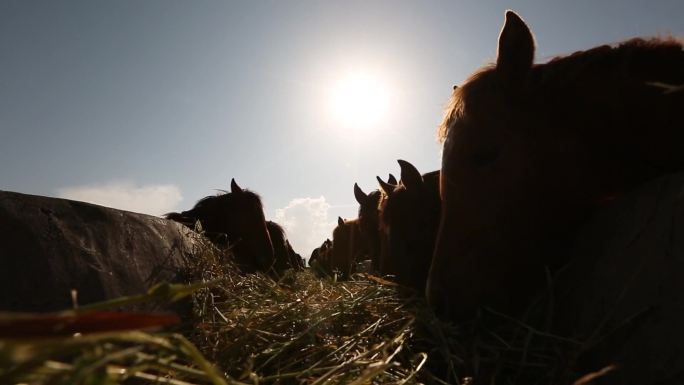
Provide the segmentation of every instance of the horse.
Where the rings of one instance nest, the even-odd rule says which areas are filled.
[[[310,267],[314,268],[320,273],[327,275],[331,275],[332,271],[330,263],[330,256],[332,248],[332,242],[330,239],[326,239],[321,246],[313,250],[308,262]]]
[[[386,182],[376,176],[379,186],[379,190],[381,193],[381,197],[378,206],[378,218],[379,223],[378,232],[380,240],[380,254],[378,266],[378,272],[383,275],[395,275],[394,267],[391,267],[388,250],[388,233],[381,228],[380,219],[382,216],[382,210],[389,195],[400,185],[396,180]]]
[[[355,198],[359,205],[358,217],[361,241],[363,249],[363,253],[372,261],[372,271],[379,271],[380,247],[379,220],[379,206],[382,195],[378,189],[366,194],[355,182],[354,187],[354,192]]]
[[[402,160],[398,160],[401,170],[401,182],[398,186],[385,183],[379,178],[380,187],[385,197],[381,202],[380,215],[380,228],[385,244],[382,257],[384,273],[395,275],[398,283],[411,288],[422,294],[425,290],[425,285],[431,262],[440,216],[439,171],[434,171],[423,175],[409,162]]]
[[[372,261],[372,270],[376,272],[380,272],[380,261],[382,244],[379,220],[380,207],[384,196],[381,190],[374,190],[367,194],[355,182],[354,187],[354,192],[355,198],[359,205],[358,217],[361,234],[361,240],[364,254]],[[397,185],[398,183],[395,177],[390,173],[386,184]]]
[[[684,51],[681,42],[674,39],[633,39],[614,45],[604,45],[553,59],[543,64],[533,64],[535,45],[531,30],[517,14],[508,10],[499,38],[496,62],[479,70],[453,91],[443,122],[438,131],[443,143],[440,185],[442,212],[437,241],[426,289],[427,299],[439,315],[454,320],[470,319],[482,305],[508,314],[521,313],[536,293],[547,284],[547,273],[566,263],[561,246],[570,242],[580,226],[597,207],[653,178],[682,169],[684,165],[684,93]]]
[[[287,269],[301,270],[303,267],[301,257],[293,249],[286,236],[285,231],[280,225],[272,221],[267,221],[266,226],[273,245],[275,262],[274,261],[273,268],[274,272],[279,276]]]
[[[333,236],[330,263],[332,270],[338,272],[341,279],[348,279],[354,271],[355,264],[362,255],[363,251],[362,245],[360,228],[358,219],[348,220],[344,220],[338,216],[338,225],[333,231]]]
[[[260,197],[255,193],[242,188],[232,179],[230,192],[224,192],[218,195],[206,197],[197,202],[192,209],[178,213],[174,212],[164,215],[168,219],[174,220],[194,230],[198,220],[204,233],[213,244],[222,249],[230,248],[238,265],[244,272],[269,271],[274,263],[274,249],[267,228],[263,208]]]

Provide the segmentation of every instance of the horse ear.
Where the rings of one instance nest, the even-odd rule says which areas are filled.
[[[234,193],[239,193],[243,192],[243,189],[236,183],[234,178],[232,178],[231,181],[231,192]]]
[[[340,226],[344,225],[344,220],[340,217],[338,215],[338,226]]]
[[[388,181],[389,184],[396,185],[398,184],[398,182],[394,175],[393,176],[390,172],[389,176]]]
[[[423,178],[419,171],[410,163],[406,161],[402,160],[398,160],[401,170],[401,178],[402,182],[406,188],[414,188],[421,187],[423,183]]]
[[[386,195],[390,195],[394,190],[396,186],[383,181],[380,177],[376,176],[376,178],[380,186],[380,190]]]
[[[530,30],[523,20],[515,12],[508,10],[505,17],[505,22],[499,36],[496,66],[497,72],[503,74],[506,80],[513,80],[520,79],[525,76],[532,66],[534,58],[535,45],[534,38]]]
[[[363,192],[360,188],[356,182],[354,185],[354,194],[356,199],[359,204],[364,204],[368,197],[368,195]]]

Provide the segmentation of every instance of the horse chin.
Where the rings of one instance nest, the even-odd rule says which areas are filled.
[[[468,290],[468,283],[462,278],[471,273],[462,262],[473,259],[472,253],[467,254],[451,252],[451,242],[444,242],[445,237],[440,238],[441,243],[437,245],[426,283],[426,299],[437,315],[441,318],[456,321],[462,321],[474,314],[477,307],[477,298],[473,304],[469,300],[475,299],[476,295]]]
[[[513,233],[505,234],[491,229],[469,237],[440,237],[435,252],[426,287],[426,297],[439,316],[454,321],[463,321],[474,317],[479,307],[489,307],[505,313],[513,315],[521,311],[529,301],[535,290],[543,284],[545,267],[540,263],[539,250],[531,243],[520,243],[519,239],[524,239],[523,234]]]

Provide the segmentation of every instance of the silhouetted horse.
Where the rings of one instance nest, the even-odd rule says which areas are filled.
[[[342,279],[348,279],[354,271],[355,264],[363,252],[361,240],[360,228],[358,219],[344,221],[341,217],[338,217],[338,225],[333,231],[333,240],[330,264],[333,271],[337,271]]]
[[[332,249],[332,242],[330,239],[326,239],[321,246],[313,250],[313,251],[308,262],[310,267],[311,267],[326,275],[332,275],[332,270],[330,262]]]
[[[382,247],[383,253],[382,257],[384,273],[395,275],[398,283],[415,289],[422,294],[425,290],[425,286],[429,269],[431,263],[440,215],[439,176],[439,170],[422,175],[410,162],[399,160],[401,171],[401,183],[396,186],[383,182],[378,178],[382,190],[386,197],[382,202],[380,213],[380,227],[386,244]]]
[[[379,271],[380,247],[379,218],[379,205],[381,198],[381,193],[378,189],[366,194],[355,182],[354,187],[354,194],[357,201],[360,205],[358,215],[359,225],[363,254],[372,261],[372,267],[373,271]]]
[[[231,182],[231,192],[203,198],[190,210],[179,213],[168,213],[165,217],[183,224],[192,229],[196,228],[195,223],[199,221],[206,236],[216,245],[223,248],[230,247],[237,263],[245,272],[264,271],[269,271],[274,263],[274,252],[270,237],[267,229],[261,201],[258,195],[248,190],[240,188],[233,178]]]
[[[288,269],[301,270],[303,267],[301,257],[293,249],[286,236],[284,229],[278,224],[272,221],[267,221],[266,224],[273,246],[274,252],[275,262],[273,266],[274,271],[279,275]]]
[[[380,218],[382,217],[382,210],[389,195],[397,188],[399,184],[395,178],[394,183],[384,181],[378,177],[376,177],[380,187],[381,197],[378,206],[378,216],[379,226],[378,230],[380,242],[380,255],[378,264],[379,266],[379,273],[383,275],[396,275],[394,269],[390,264],[388,249],[388,241],[387,232],[383,231]]]
[[[508,11],[499,39],[496,63],[480,70],[454,91],[440,132],[444,140],[441,175],[442,219],[427,288],[428,299],[438,310],[454,319],[472,316],[478,306],[485,305],[509,312],[518,312],[545,283],[545,268],[564,263],[559,250],[549,246],[573,233],[592,210],[603,201],[657,176],[681,169],[684,164],[684,94],[684,51],[681,43],[672,39],[633,39],[614,46],[602,46],[554,59],[545,64],[533,65],[534,39],[526,24],[515,13]]]
[[[358,217],[361,235],[362,250],[362,254],[372,261],[372,270],[375,272],[380,272],[380,260],[382,244],[381,238],[382,236],[379,223],[379,211],[383,195],[380,190],[374,190],[367,194],[355,183],[354,186],[354,192],[355,198],[360,205]],[[398,180],[390,173],[387,184],[396,185]]]

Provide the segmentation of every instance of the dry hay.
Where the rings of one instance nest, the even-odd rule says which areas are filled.
[[[193,313],[175,333],[134,331],[76,336],[46,340],[0,340],[0,383],[63,384],[117,384],[166,383],[179,385],[222,384],[447,384],[471,383],[528,384],[569,383],[580,376],[565,369],[581,343],[546,333],[542,322],[533,323],[510,318],[492,311],[484,311],[478,321],[457,327],[440,321],[420,298],[381,278],[361,273],[345,283],[317,276],[310,270],[300,272],[288,271],[278,282],[264,274],[240,274],[226,255],[200,242],[187,279],[195,285],[159,285],[146,295],[94,305],[94,309],[106,309],[144,300],[173,301],[192,293]],[[528,319],[544,320],[547,315],[543,311]],[[535,309],[545,309],[543,302]]]
[[[439,320],[421,298],[384,279],[366,274],[357,274],[349,281],[343,282],[327,277],[318,277],[310,270],[299,272],[289,271],[277,282],[263,274],[242,275],[210,252],[197,266],[195,272],[202,281],[223,280],[219,285],[200,290],[194,297],[195,317],[189,337],[207,357],[233,378],[245,383],[302,384],[370,384],[457,383],[472,382],[471,376],[501,384],[567,382],[578,375],[565,370],[580,346],[579,342],[553,335],[532,325],[542,324],[547,315],[539,311],[522,321],[486,309],[475,322],[457,327]],[[549,298],[543,297],[547,302],[539,303],[533,309],[545,309]],[[532,319],[542,321],[529,324]]]

